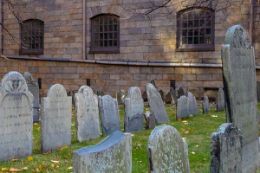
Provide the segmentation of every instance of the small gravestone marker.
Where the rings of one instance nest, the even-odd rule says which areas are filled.
[[[146,111],[145,114],[146,124],[146,128],[149,129],[153,129],[156,125],[156,121],[154,115],[152,114],[148,111]]]
[[[189,114],[196,115],[198,113],[197,102],[195,96],[190,92],[188,92],[188,97],[187,95],[188,99],[188,108]]]
[[[224,90],[221,88],[219,88],[217,97],[216,106],[216,110],[219,111],[223,111],[225,108],[225,99]]]
[[[138,131],[143,129],[144,127],[144,104],[141,93],[140,89],[137,87],[130,87],[128,91],[128,94],[126,98],[125,99],[125,108],[124,127],[126,132]]]
[[[33,122],[38,122],[39,120],[39,115],[40,115],[39,111],[40,111],[39,90],[38,82],[34,80],[31,74],[32,73],[26,72],[24,73],[24,77],[26,81],[29,91],[32,93],[33,97]]]
[[[159,90],[159,92],[164,103],[165,99],[165,95],[163,90]]]
[[[124,99],[125,101],[126,94],[125,90],[121,90],[118,92],[116,92],[116,98],[119,105],[124,104]]]
[[[99,113],[98,104],[98,100],[97,96],[93,93],[93,91],[90,87],[86,86],[82,86],[76,94],[75,96],[76,100],[77,120],[77,136],[79,141],[81,142],[85,140],[94,139],[100,136],[101,133],[100,128]]]
[[[115,131],[118,130],[120,130],[120,126],[119,113],[117,100],[108,95],[104,95],[106,96],[100,96],[99,99],[99,105],[101,116],[102,128],[104,133],[106,134],[110,134]]]
[[[149,161],[149,172],[154,173],[190,173],[189,164],[187,148],[187,146],[177,130],[173,127],[168,125],[157,126],[150,134],[148,143]]]
[[[148,83],[146,86],[146,90],[148,98],[150,109],[151,113],[154,114],[155,118],[157,123],[164,123],[169,121],[168,115],[167,115],[164,104],[159,92],[157,90],[151,83]]]
[[[62,85],[58,84],[56,84],[52,86],[51,87],[48,91],[47,97],[43,98],[42,103],[42,110],[41,108],[42,114],[41,120],[42,150],[44,152],[46,152],[54,150],[62,146],[71,144],[71,128],[72,106],[72,97],[68,97],[65,89]]]
[[[87,147],[74,151],[73,162],[74,172],[79,173],[132,173],[132,145],[131,134],[124,134],[119,131],[115,131],[108,137],[100,143],[94,146]]]
[[[176,105],[177,101],[177,97],[176,90],[175,89],[171,87],[170,90],[171,95],[172,99],[172,104],[175,105]]]
[[[28,90],[26,82],[24,78],[20,73],[12,71],[8,73],[3,77],[2,82],[2,86],[0,92],[0,138],[0,160],[2,161],[17,158],[25,157],[32,154],[32,133],[33,129],[32,108],[33,96]]]
[[[203,113],[208,113],[209,111],[209,101],[208,96],[205,95],[203,98],[202,107]]]
[[[213,173],[242,173],[242,137],[240,131],[230,123],[224,123],[219,127],[218,131],[212,134],[212,142],[211,161],[210,172]]]
[[[177,100],[177,111],[176,116],[177,116],[176,118],[178,119],[185,118],[189,117],[189,110],[188,103],[188,99],[187,97],[183,95],[184,96],[182,96],[178,99]]]
[[[257,101],[256,94],[256,77],[255,60],[254,49],[249,41],[249,37],[247,33],[244,28],[239,25],[235,25],[228,29],[225,40],[225,44],[222,48],[223,71],[224,77],[224,82],[227,94],[227,111],[229,120],[239,129],[240,129],[243,137],[242,140],[242,172],[245,173],[251,172],[255,172],[257,167],[258,155],[259,150],[258,147],[259,144],[258,139],[258,128],[256,114],[257,111],[256,106]]]
[[[177,98],[181,98],[180,97],[185,95],[185,90],[181,87],[177,89]]]
[[[167,104],[171,104],[172,102],[172,98],[170,90],[165,96],[165,103]]]

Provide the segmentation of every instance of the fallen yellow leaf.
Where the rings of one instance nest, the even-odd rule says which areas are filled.
[[[61,162],[56,160],[51,160],[51,162],[57,164]]]

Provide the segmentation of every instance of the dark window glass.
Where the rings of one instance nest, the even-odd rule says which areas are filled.
[[[178,50],[183,51],[201,51],[214,50],[214,11],[211,9],[199,7],[198,8],[192,7],[194,8],[190,8],[180,11],[177,15],[177,46]]]
[[[23,54],[43,54],[44,40],[44,25],[43,21],[36,19],[28,19],[30,20],[23,21],[21,25],[21,44],[20,53]]]
[[[103,14],[96,16],[91,19],[91,47],[90,52],[95,53],[118,53],[119,51],[119,45],[120,41],[119,40],[119,17],[115,15],[109,14]]]

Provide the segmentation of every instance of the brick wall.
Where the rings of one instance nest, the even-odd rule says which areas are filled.
[[[82,59],[82,44],[83,40],[82,35],[83,26],[82,11],[82,0],[39,0],[30,1],[24,0],[18,0],[20,1],[15,1],[16,3],[14,7],[15,12],[16,12],[21,20],[25,20],[33,18],[39,19],[44,21],[44,56],[52,57],[54,58],[58,57],[69,58]],[[5,28],[12,34],[12,38],[7,32],[4,31],[4,54],[9,55],[19,55],[20,37],[19,25],[12,12],[12,8],[9,7],[6,1],[3,1],[4,20],[3,21]]]

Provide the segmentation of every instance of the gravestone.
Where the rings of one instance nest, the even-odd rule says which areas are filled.
[[[165,96],[165,100],[164,100],[166,104],[171,104],[172,102],[172,96],[170,90]]]
[[[175,105],[177,104],[177,94],[175,89],[171,87],[170,90],[171,95],[172,99],[172,104]]]
[[[202,105],[202,109],[203,113],[208,113],[209,111],[209,105],[210,107],[209,102],[208,96],[204,95]]]
[[[217,96],[216,106],[216,110],[219,111],[223,111],[225,108],[225,99],[224,90],[221,88],[219,88]]]
[[[124,99],[125,101],[126,94],[125,90],[121,90],[118,92],[116,92],[116,98],[119,105],[124,104]]]
[[[161,125],[163,126],[158,126],[152,131],[150,136],[149,137],[148,145],[149,159],[149,172],[154,173],[189,173],[190,171],[189,167],[188,152],[187,146],[177,130],[173,127],[168,125]]]
[[[242,173],[242,137],[240,131],[230,123],[224,123],[219,127],[218,131],[212,134],[212,140],[211,161],[210,172],[213,173]]]
[[[177,98],[181,98],[179,97],[186,95],[185,92],[185,90],[181,87],[177,89]]]
[[[240,129],[243,137],[242,140],[242,165],[243,173],[251,173],[256,171],[258,156],[259,149],[258,148],[259,143],[258,140],[258,130],[256,114],[256,105],[257,101],[256,94],[256,78],[255,59],[254,50],[252,46],[249,41],[249,37],[244,28],[239,25],[235,25],[228,29],[225,40],[225,45],[222,46],[222,59],[223,63],[224,85],[226,89],[227,97],[227,109],[228,117],[229,121],[233,123],[238,129]]]
[[[24,75],[23,75],[26,81],[29,91],[32,93],[33,97],[33,122],[37,122],[39,121],[40,109],[40,103],[39,98],[40,100],[39,93],[39,89],[38,82],[34,80],[31,74],[32,73],[26,72],[25,71]]]
[[[156,121],[154,116],[151,112],[147,111],[145,113],[146,127],[146,129],[153,129],[156,125]]]
[[[117,100],[108,95],[104,95],[106,96],[99,96],[99,108],[101,115],[102,128],[104,133],[106,134],[110,134],[115,131],[118,130],[120,130],[120,123],[118,105]]]
[[[177,98],[177,109],[176,118],[178,119],[185,118],[189,117],[189,109],[188,104],[189,100],[188,102],[188,97],[187,97],[185,95],[181,96],[178,100]]]
[[[131,134],[124,134],[119,131],[115,131],[110,136],[105,139],[100,143],[94,146],[87,147],[74,151],[73,158],[73,162],[74,172],[79,173],[132,173],[132,143]]]
[[[163,90],[159,90],[159,92],[164,103],[165,99],[165,95]]]
[[[71,96],[67,96],[67,92],[63,86],[59,84],[56,84],[52,86],[51,87],[48,91],[47,97],[43,98],[42,97],[41,122],[42,151],[44,152],[48,152],[56,149],[65,145],[70,145],[71,143],[71,129],[72,107],[72,98]]]
[[[196,115],[198,113],[197,102],[195,96],[190,92],[188,92],[188,97],[187,95],[188,101],[188,108],[189,114]]]
[[[154,86],[150,83],[149,82],[146,86],[146,90],[151,113],[154,115],[157,123],[165,123],[169,121],[168,115],[167,115],[163,101],[160,94]]]
[[[128,91],[128,94],[126,98],[125,99],[125,108],[124,127],[126,132],[138,131],[143,129],[144,127],[144,104],[141,93],[140,89],[137,87],[130,87]]]
[[[101,132],[100,127],[99,115],[98,102],[98,97],[96,96],[91,88],[87,86],[82,86],[76,94],[75,96],[76,100],[77,120],[77,136],[79,141],[81,142],[85,140],[94,139],[100,136]]]
[[[32,94],[28,91],[28,87],[24,78],[20,73],[13,71],[8,73],[3,77],[2,82],[2,86],[0,92],[0,154],[0,160],[2,161],[17,158],[25,157],[32,154],[32,137],[33,127],[32,108],[33,98]]]

